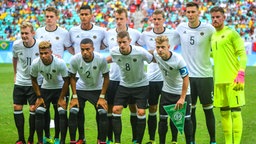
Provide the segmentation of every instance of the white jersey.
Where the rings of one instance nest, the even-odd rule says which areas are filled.
[[[184,58],[187,64],[190,75],[190,77],[212,77],[213,73],[212,70],[212,65],[210,61],[211,45],[210,41],[212,34],[215,31],[214,27],[210,24],[206,23],[202,23],[196,28],[190,28],[187,23],[183,23],[179,24],[176,30],[180,37],[180,41],[182,50],[181,50],[183,58]]]
[[[168,37],[169,39],[169,43],[171,46],[171,50],[178,44],[179,40],[175,39],[174,36],[175,35],[174,31],[166,28],[165,29],[163,33],[155,33],[153,29],[150,31],[145,31],[143,32],[141,37],[138,42],[138,44],[142,46],[146,46],[147,50],[155,50],[156,47],[155,38],[158,36],[164,35]],[[150,63],[147,68],[147,74],[149,81],[163,81],[163,79],[161,73],[157,64],[155,63]]]
[[[118,46],[113,48],[110,52],[113,62],[117,63],[120,69],[121,78],[120,81],[120,85],[127,87],[138,87],[145,86],[149,84],[146,74],[144,71],[144,62],[145,60],[148,64],[149,63],[152,61],[153,57],[153,55],[143,48],[139,46],[131,45],[131,51],[128,55],[124,55],[120,53],[119,48]]]
[[[43,82],[41,87],[45,89],[58,89],[62,88],[64,82],[63,78],[69,76],[68,74],[68,70],[66,64],[63,59],[58,58],[54,56],[53,55],[53,60],[51,64],[47,65],[44,64],[40,58],[35,59],[32,63],[30,75],[34,77],[38,77],[39,74],[43,76]]]
[[[100,52],[100,50],[101,44],[102,44],[105,37],[105,33],[106,33],[105,29],[102,28],[93,24],[92,27],[93,28],[89,30],[85,30],[81,29],[81,25],[73,27],[70,29],[69,33],[73,48],[74,48],[75,54],[80,53],[80,42],[85,38],[89,38],[93,41],[94,45],[94,51],[99,52]]]
[[[75,55],[71,58],[70,65],[70,69],[69,71],[73,74],[74,74],[78,73],[80,77],[79,78],[76,84],[76,89],[79,90],[101,90],[103,85],[103,77],[102,75],[109,72],[106,59],[100,54],[96,52],[94,52],[94,57],[92,61],[90,62],[85,62],[81,54],[82,53],[79,53]]]
[[[112,29],[108,31],[107,30],[106,37],[104,40],[104,43],[109,47],[110,51],[113,47],[118,46],[117,39],[117,33],[116,29]],[[120,71],[116,63],[111,63],[110,66],[110,72],[109,74],[110,80],[116,81],[120,81]],[[132,41],[131,40],[131,45],[135,45],[138,40],[139,40],[141,33],[137,30],[130,28],[127,29],[127,30],[130,36]]]
[[[13,57],[18,59],[17,64],[17,69],[16,67],[17,72],[16,75],[16,79],[15,83],[16,85],[27,86],[32,86],[31,78],[30,75],[31,65],[32,61],[38,57],[39,57],[39,45],[40,41],[39,40],[35,40],[35,42],[33,46],[31,47],[25,47],[22,40],[20,39],[18,40],[16,40],[13,45]]]
[[[188,76],[188,71],[186,67],[186,64],[182,56],[174,52],[172,52],[172,56],[167,60],[163,60],[157,53],[158,52],[154,51],[154,57],[156,60],[158,64],[160,69],[163,76],[164,81],[163,85],[162,90],[168,93],[174,94],[181,95],[182,91],[183,79],[187,74]],[[190,94],[190,87],[188,87],[187,94]]]
[[[36,30],[36,34],[35,36],[37,39],[44,40],[51,42],[52,47],[51,48],[53,52],[53,54],[59,55],[59,56],[63,57],[64,53],[64,49],[65,47],[67,48],[71,46],[71,43],[68,31],[60,27],[56,27],[58,28],[54,31],[48,31],[47,32],[46,27],[41,27]]]

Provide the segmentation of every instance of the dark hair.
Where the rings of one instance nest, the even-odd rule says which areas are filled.
[[[220,13],[224,14],[224,9],[222,7],[216,6],[212,8],[211,7],[210,13],[217,12],[222,12]]]
[[[129,37],[127,38],[130,39],[130,36],[128,32],[126,31],[120,31],[117,35],[118,39],[119,38]]]
[[[82,10],[88,10],[86,9],[90,10],[90,13],[92,13],[91,7],[88,5],[82,5],[79,10],[79,12]]]
[[[90,38],[86,38],[82,40],[81,39],[80,45],[83,44],[91,44],[93,46],[94,43],[93,42]]]
[[[197,3],[193,2],[188,2],[187,4],[186,2],[186,7],[194,7],[195,6],[198,10],[199,8],[199,7]]]

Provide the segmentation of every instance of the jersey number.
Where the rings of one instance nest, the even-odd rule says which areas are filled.
[[[31,65],[31,57],[26,57],[27,59],[27,65]]]
[[[86,77],[89,78],[90,78],[90,71],[86,71]]]
[[[130,71],[130,67],[129,63],[126,63],[125,65],[125,69],[128,71]]]
[[[166,76],[168,75],[168,71],[165,69],[163,69],[165,77]]]
[[[52,75],[49,73],[46,74],[47,78],[48,79],[52,79]]]
[[[190,39],[190,44],[193,45],[194,45],[195,42],[194,37],[195,36],[191,36]]]

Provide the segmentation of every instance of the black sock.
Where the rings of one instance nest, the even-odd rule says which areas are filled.
[[[205,116],[206,122],[207,127],[209,135],[210,135],[210,140],[211,142],[215,142],[216,141],[215,138],[215,119],[213,111],[213,109],[204,109]]]
[[[44,130],[45,134],[45,137],[50,138],[50,121],[51,121],[50,117],[50,113],[49,109],[47,109],[44,116],[45,120]]]
[[[41,107],[39,107],[36,109],[35,120],[35,126],[37,134],[39,144],[41,142],[43,142],[43,130],[45,126],[45,116],[44,118],[45,114],[45,108]]]
[[[177,141],[178,131],[176,127],[170,118],[170,125],[172,136],[172,141],[178,142]]]
[[[132,141],[137,140],[137,131],[136,133],[137,127],[137,118],[138,120],[136,113],[131,113],[130,117],[130,121],[132,128]]]
[[[185,118],[185,120],[184,131],[186,140],[186,144],[191,144],[192,140],[192,135],[193,127],[192,122],[190,118]]]
[[[108,114],[108,140],[113,141],[113,133],[112,120],[113,116],[112,118],[112,114]]]
[[[30,111],[29,122],[29,136],[28,140],[29,142],[33,142],[34,138],[35,128],[35,111]]]
[[[113,130],[115,138],[115,143],[120,143],[121,141],[120,136],[121,138],[122,126],[121,115],[115,114],[113,114],[112,124],[113,128]]]
[[[54,138],[59,138],[60,129],[60,125],[59,120],[60,120],[57,106],[55,103],[54,108],[54,120],[55,130],[55,134]]]
[[[15,110],[14,113],[14,118],[16,127],[18,131],[19,139],[19,140],[23,140],[24,142],[24,118],[23,111],[21,110]]]
[[[148,130],[150,138],[150,140],[155,140],[155,134],[157,126],[157,120],[156,113],[150,114],[152,113],[149,113],[148,120]]]
[[[138,116],[137,123],[137,137],[136,135],[137,139],[137,143],[141,143],[144,135],[146,124],[146,115],[142,116]]]
[[[59,124],[61,135],[61,141],[60,139],[61,143],[65,143],[65,140],[67,132],[67,125],[68,121],[67,118],[67,114],[66,110],[62,109],[60,110],[59,111],[59,116],[60,120],[59,118]]]
[[[195,142],[195,136],[197,124],[196,121],[196,107],[195,106],[193,107],[192,105],[191,119],[193,127],[192,134],[192,141]]]
[[[167,121],[167,117],[163,117],[161,118],[160,116],[159,125],[158,123],[158,128],[159,140],[160,144],[165,144],[166,138],[166,134],[168,129],[166,128],[168,128]]]
[[[85,134],[84,133],[84,125],[85,119],[84,112],[84,108],[79,108],[78,117],[78,127],[79,135],[79,139],[84,139]]]
[[[98,115],[99,113],[98,118],[98,128],[99,126],[98,131],[98,136],[99,134],[98,140],[102,141],[100,142],[105,142],[106,140],[106,138],[108,130],[108,125],[107,121],[108,123],[107,116],[107,111],[103,109],[98,109]]]
[[[78,122],[77,123],[78,117],[78,108],[72,108],[70,109],[69,122],[68,120],[69,125],[70,141],[75,141],[76,139],[76,133]]]

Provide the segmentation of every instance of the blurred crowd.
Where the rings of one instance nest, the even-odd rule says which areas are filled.
[[[68,30],[75,25],[79,25],[80,21],[77,11],[81,5],[88,4],[92,7],[94,15],[94,22],[95,24],[108,29],[115,27],[115,22],[113,16],[114,10],[117,8],[124,7],[129,10],[129,27],[137,29],[142,32],[147,27],[151,25],[151,16],[154,10],[160,8],[166,12],[166,28],[175,29],[178,24],[183,21],[188,21],[185,17],[185,1],[181,0],[85,0],[83,1],[77,0],[9,0],[4,0],[0,2],[0,39],[9,40],[13,41],[19,36],[19,24],[24,20],[32,22],[36,28],[40,27],[45,25],[44,9],[48,6],[55,6],[60,10],[59,25]],[[245,40],[246,41],[251,41],[256,42],[256,21],[256,2],[253,0],[238,0],[240,1],[232,0],[193,0],[200,3],[201,17],[201,21],[211,23],[211,19],[209,11],[213,5],[219,5],[224,7],[227,12],[226,24],[236,29]],[[136,12],[140,12],[142,17],[135,17]],[[139,20],[139,26],[134,24]]]

